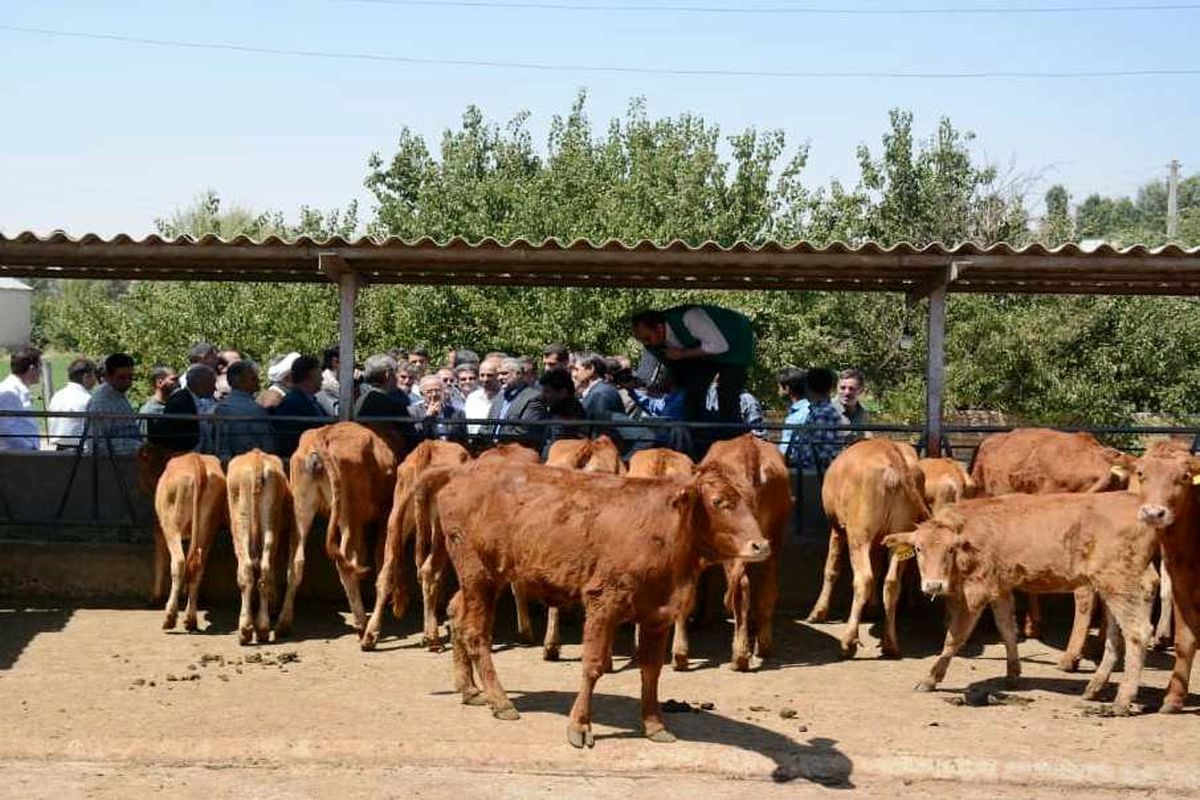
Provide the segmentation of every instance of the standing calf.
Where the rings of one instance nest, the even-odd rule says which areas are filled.
[[[967,640],[985,606],[991,605],[1006,648],[1008,681],[1015,682],[1020,674],[1012,591],[1069,592],[1084,586],[1099,593],[1110,616],[1104,657],[1083,695],[1092,700],[1106,683],[1120,651],[1119,635],[1124,634],[1126,669],[1113,709],[1119,715],[1129,714],[1138,689],[1145,648],[1150,632],[1149,621],[1154,572],[1148,568],[1156,545],[1153,529],[1137,520],[1140,499],[1125,492],[1096,494],[1016,495],[965,501],[917,527],[917,531],[886,536],[883,544],[893,548],[914,548],[925,593],[946,597],[949,621],[943,652],[918,690],[931,691],[944,677],[950,660]]]
[[[459,469],[437,496],[442,535],[434,540],[433,560],[450,556],[462,587],[451,602],[455,682],[465,704],[488,704],[498,719],[515,719],[519,716],[499,682],[490,653],[497,595],[506,584],[520,582],[531,595],[551,604],[581,603],[585,609],[582,686],[570,714],[568,740],[574,747],[592,746],[591,703],[595,683],[604,673],[617,625],[630,620],[642,625],[638,651],[642,680],[642,722],[646,736],[657,742],[674,741],[662,719],[657,690],[669,628],[679,614],[702,565],[735,558],[758,562],[770,556],[770,547],[738,490],[716,470],[706,467],[686,478],[640,479],[573,472],[539,466],[482,469],[477,465]]]
[[[184,625],[189,632],[197,629],[197,599],[205,565],[215,537],[225,518],[225,480],[218,458],[210,456],[188,453],[173,458],[167,463],[155,490],[156,537],[161,537],[162,546],[169,554],[171,584],[165,610],[164,630],[173,630],[176,625],[182,584],[186,580],[188,595]],[[190,540],[185,561],[183,540]]]
[[[227,484],[230,525],[237,565],[237,581],[241,596],[238,630],[239,642],[246,646],[255,636],[260,644],[269,641],[270,620],[269,613],[270,605],[275,596],[274,556],[287,528],[287,519],[290,515],[290,494],[281,459],[256,448],[231,460],[228,466]],[[257,611],[253,611],[255,588],[258,596]]]

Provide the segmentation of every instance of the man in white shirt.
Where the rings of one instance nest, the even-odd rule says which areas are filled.
[[[33,411],[30,387],[38,383],[41,377],[41,350],[28,346],[14,352],[10,359],[11,374],[0,383],[0,411]],[[33,417],[0,417],[0,451],[38,451],[40,435],[37,419]]]
[[[95,362],[85,358],[78,358],[71,362],[68,368],[68,383],[54,394],[47,408],[48,412],[85,412],[97,381],[97,368]],[[82,436],[86,423],[85,418],[63,417],[49,417],[48,422],[48,439],[51,446],[58,450],[74,450],[79,448],[82,443]]]
[[[487,419],[490,415],[491,403],[500,390],[499,374],[500,358],[487,358],[480,364],[478,372],[479,386],[467,396],[464,406],[464,411],[466,419]],[[469,424],[467,428],[470,435],[479,435],[481,428],[481,424]]]

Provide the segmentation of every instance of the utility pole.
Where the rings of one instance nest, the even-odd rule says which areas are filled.
[[[1178,230],[1178,205],[1177,198],[1180,162],[1174,158],[1169,164],[1169,172],[1167,188],[1167,239],[1172,241],[1176,238]]]

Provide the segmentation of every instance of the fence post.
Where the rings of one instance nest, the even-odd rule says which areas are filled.
[[[360,281],[359,276],[350,270],[339,254],[322,253],[318,256],[320,270],[337,283],[339,290],[339,417],[342,421],[351,419],[353,408],[353,380],[355,357],[354,347],[355,319],[355,311]]]

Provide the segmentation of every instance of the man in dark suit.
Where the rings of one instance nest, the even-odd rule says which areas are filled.
[[[539,388],[527,385],[520,359],[504,358],[497,375],[503,388],[493,400],[489,414],[490,418],[518,421],[546,419],[546,410]],[[540,451],[545,433],[543,426],[536,426],[513,424],[497,424],[492,435],[499,441],[517,441]]]
[[[274,417],[305,417],[304,421],[280,419],[275,421],[276,441],[279,456],[288,460],[297,448],[301,434],[306,430],[322,426],[333,421],[315,397],[322,387],[321,361],[311,356],[302,356],[294,360],[291,371],[292,387],[286,396],[272,411]]]
[[[589,419],[610,421],[614,414],[625,414],[625,406],[620,394],[616,387],[604,380],[607,374],[607,363],[603,356],[590,352],[578,353],[570,369],[577,392]]]
[[[168,398],[162,414],[158,419],[150,420],[148,426],[148,438],[151,443],[165,448],[174,453],[184,453],[197,450],[210,453],[215,452],[209,436],[209,424],[190,417],[211,413],[215,408],[214,394],[216,386],[216,374],[212,367],[201,363],[190,365],[185,374],[185,386],[178,389]]]

